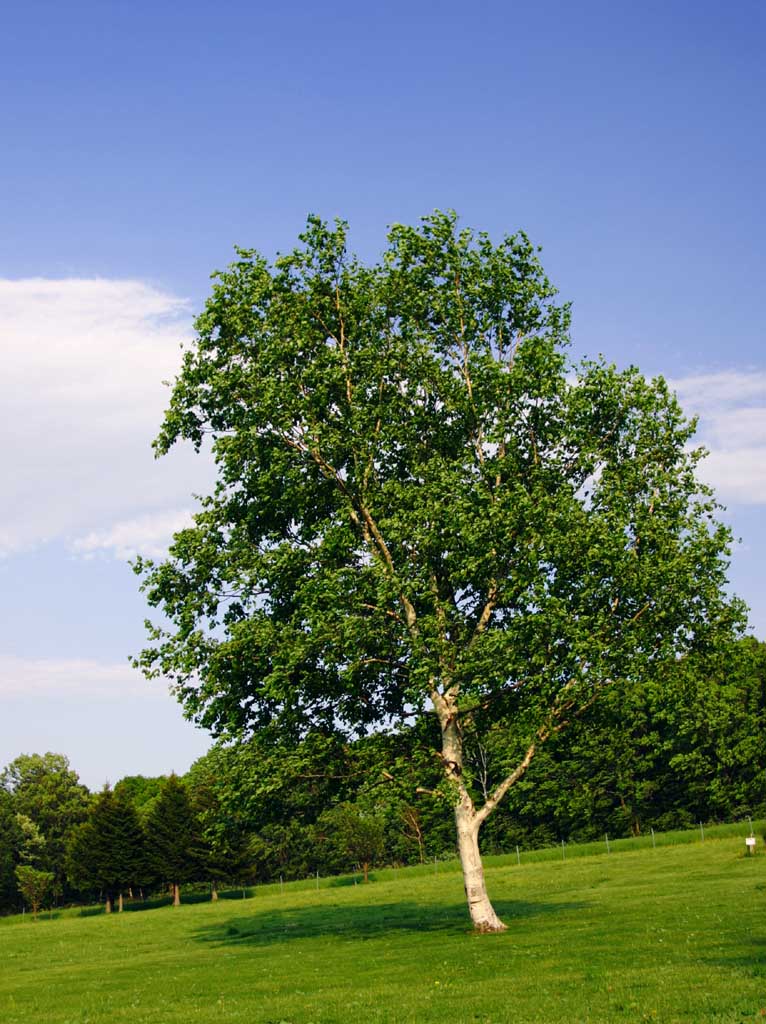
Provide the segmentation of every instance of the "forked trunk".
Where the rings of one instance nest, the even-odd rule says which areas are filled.
[[[173,883],[173,907],[180,906],[181,902],[180,897],[180,885],[177,883]]]
[[[439,709],[442,732],[442,759],[447,777],[455,787],[458,801],[455,807],[455,817],[466,898],[471,919],[476,931],[483,933],[504,932],[506,927],[496,914],[487,894],[482,862],[478,842],[480,823],[472,799],[463,779],[463,747],[462,734],[454,708],[443,703]]]
[[[497,915],[488,897],[478,841],[479,828],[472,811],[461,803],[455,811],[459,850],[464,880],[464,885],[469,911],[475,930],[482,933],[500,932],[505,931],[506,927]]]

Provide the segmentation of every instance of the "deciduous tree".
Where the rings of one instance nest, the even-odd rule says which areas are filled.
[[[369,881],[369,868],[382,858],[384,847],[384,824],[382,819],[373,812],[349,803],[343,803],[337,805],[320,817],[317,830],[322,839],[331,843],[336,847],[343,859],[361,867],[365,884]]]
[[[188,714],[219,733],[268,728],[293,740],[316,728],[345,730],[352,735],[430,711],[439,721],[444,788],[454,812],[470,915],[481,932],[503,929],[487,897],[478,844],[479,830],[546,741],[608,687],[625,686],[688,649],[712,643],[740,614],[723,596],[730,538],[695,470],[702,453],[690,447],[694,429],[664,381],[595,361],[574,364],[566,357],[570,309],[557,303],[534,248],[523,233],[494,242],[458,227],[455,215],[436,213],[417,227],[393,226],[382,262],[367,267],[348,253],[345,227],[310,219],[299,248],[272,263],[248,249],[217,280],[184,360],[156,446],[159,455],[184,438],[199,448],[210,437],[219,479],[189,528],[177,534],[166,562],[137,562],[149,603],[165,613],[139,660],[148,674],[170,675]],[[523,742],[516,761],[485,799],[463,760],[463,731],[510,719]]]
[[[29,905],[35,919],[40,909],[53,889],[54,873],[37,869],[28,864],[21,864],[16,867],[15,872],[18,888],[23,898]]]
[[[12,794],[15,810],[35,825],[42,837],[43,842],[35,862],[35,866],[54,872],[56,886],[63,884],[65,853],[70,834],[87,816],[90,800],[88,789],[80,783],[77,773],[70,768],[69,761],[63,754],[49,753],[43,754],[20,755],[4,769],[0,776],[0,785]]]
[[[8,792],[0,787],[0,911],[6,911],[12,908],[17,901],[17,889],[14,869],[17,862],[21,837],[19,827],[13,807],[12,797]]]

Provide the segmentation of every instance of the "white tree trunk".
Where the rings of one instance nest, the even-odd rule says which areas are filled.
[[[464,885],[470,916],[476,931],[484,933],[505,931],[506,927],[497,915],[488,897],[478,842],[479,825],[472,811],[461,802],[456,808],[455,813],[458,838],[458,844],[463,873]]]
[[[439,712],[442,732],[442,759],[447,777],[455,787],[457,800],[455,814],[459,850],[463,873],[465,890],[470,916],[476,931],[486,933],[506,931],[506,927],[496,914],[487,893],[478,841],[479,829],[483,819],[478,817],[472,799],[463,779],[463,742],[457,714],[454,704],[442,702],[436,706]]]

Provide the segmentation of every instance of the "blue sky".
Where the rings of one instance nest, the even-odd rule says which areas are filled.
[[[235,243],[269,253],[291,247],[309,211],[350,220],[354,247],[370,259],[380,251],[388,223],[414,220],[435,207],[457,209],[465,223],[498,235],[523,227],[543,249],[543,263],[564,298],[573,300],[575,350],[671,377],[712,452],[706,470],[742,543],[732,563],[732,586],[750,603],[755,634],[766,638],[764,507],[766,503],[766,361],[764,339],[766,11],[762,3],[461,3],[317,4],[31,2],[6,8],[0,47],[0,315],[4,389],[0,415],[5,465],[0,480],[0,766],[22,751],[61,750],[91,787],[132,772],[184,771],[209,743],[158,684],[148,684],[127,667],[127,655],[140,647],[145,610],[126,560],[136,550],[159,552],[193,507],[189,495],[210,485],[210,468],[183,451],[156,465],[149,450],[184,337],[207,295],[209,272],[228,263]]]

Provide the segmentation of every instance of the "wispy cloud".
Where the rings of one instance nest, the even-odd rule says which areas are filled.
[[[159,681],[149,682],[127,663],[106,663],[88,659],[36,659],[0,656],[0,698],[82,698],[122,700],[126,699],[166,697],[168,688]]]
[[[75,540],[72,544],[72,550],[87,557],[102,553],[107,553],[119,559],[127,560],[139,554],[151,558],[163,558],[173,535],[191,524],[191,512],[187,510],[175,511],[171,510],[148,514],[130,520],[120,521],[105,529],[93,531]]]
[[[686,411],[699,417],[699,439],[710,451],[709,457],[702,463],[700,474],[724,502],[754,505],[766,503],[766,371],[749,372],[732,370],[713,374],[697,375],[670,381]]]
[[[173,378],[180,365],[180,345],[191,336],[190,311],[184,299],[134,280],[0,280],[0,325],[3,340],[0,367],[4,384],[0,418],[4,465],[0,485],[0,555],[25,550],[50,540],[80,538],[78,551],[99,548],[97,538],[112,533],[114,543],[101,546],[124,552],[132,546],[125,523],[140,523],[150,543],[154,540],[149,521],[161,509],[177,510],[187,502],[191,493],[207,490],[211,469],[187,448],[155,462],[150,444],[159,427],[169,392],[162,382]]]
[[[754,400],[760,404],[766,403],[766,372],[757,370],[749,371],[729,370],[711,374],[693,375],[668,381],[677,392],[683,404],[691,404],[702,410],[711,407],[719,407],[723,404],[741,404]]]

